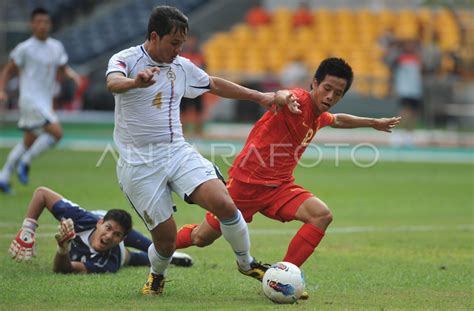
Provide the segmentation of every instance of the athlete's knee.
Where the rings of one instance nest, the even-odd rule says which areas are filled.
[[[226,220],[235,217],[235,216],[237,212],[237,208],[235,204],[230,197],[231,196],[223,196],[216,204],[214,207],[214,211],[210,211],[221,221]]]
[[[49,133],[52,135],[54,139],[54,143],[58,143],[62,138],[63,136],[63,134],[62,130],[58,130],[60,131],[56,131],[52,133]]]
[[[333,215],[330,209],[326,206],[326,207],[322,212],[320,216],[321,221],[327,226],[333,221]]]
[[[317,225],[322,225],[322,226],[326,227],[332,222],[333,218],[332,212],[329,208],[324,202],[320,201],[318,205],[312,207],[312,211],[310,214],[310,218],[308,222]]]
[[[55,143],[59,142],[63,137],[63,133],[62,131],[60,132],[55,135],[53,135],[55,139]]]
[[[59,142],[62,138],[63,136],[63,132],[62,127],[58,124],[54,124],[49,126],[48,126],[44,129],[54,138],[55,142],[54,140],[55,143]]]

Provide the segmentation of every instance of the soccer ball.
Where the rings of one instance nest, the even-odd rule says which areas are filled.
[[[263,291],[266,296],[275,303],[286,304],[291,303],[295,303],[299,298],[305,289],[305,284],[304,273],[295,265],[289,262],[279,262],[272,265],[265,273],[262,281]]]

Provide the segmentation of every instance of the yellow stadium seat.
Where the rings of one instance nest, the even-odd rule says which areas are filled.
[[[255,40],[260,42],[264,42],[270,44],[274,39],[275,35],[273,29],[269,26],[260,26],[255,32]]]
[[[389,86],[389,82],[386,80],[377,79],[373,79],[371,84],[371,88],[370,93],[373,97],[379,98],[381,99],[387,97],[389,94],[390,87]]]
[[[250,26],[246,25],[248,24],[240,23],[233,27],[231,32],[233,37],[236,39],[247,40],[252,40],[254,35],[253,31]]]

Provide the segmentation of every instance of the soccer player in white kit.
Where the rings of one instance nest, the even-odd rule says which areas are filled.
[[[115,96],[115,119],[114,140],[120,155],[117,171],[120,187],[131,205],[141,218],[151,233],[153,242],[148,251],[151,267],[147,281],[142,289],[144,295],[162,294],[166,270],[175,249],[176,225],[173,215],[174,209],[171,190],[183,198],[187,198],[216,215],[220,222],[223,235],[231,246],[236,256],[239,272],[260,280],[268,267],[254,259],[250,254],[250,243],[247,225],[230,197],[224,184],[219,180],[213,165],[196,151],[184,140],[180,118],[179,105],[182,97],[194,98],[208,91],[223,97],[255,101],[265,107],[271,108],[275,93],[261,93],[220,78],[209,76],[187,59],[178,56],[188,33],[187,17],[175,7],[159,6],[153,9],[149,20],[147,38],[144,44],[124,50],[114,55],[109,61],[107,72],[107,87]]]
[[[55,145],[62,138],[62,128],[53,109],[53,101],[54,87],[57,74],[74,80],[78,87],[81,82],[80,76],[71,68],[67,65],[68,57],[61,42],[49,37],[49,32],[51,28],[51,20],[47,11],[42,8],[36,8],[31,15],[32,36],[15,47],[10,54],[10,58],[0,75],[0,103],[8,99],[5,91],[6,83],[15,73],[19,73],[20,85],[20,92],[19,103],[20,117],[17,126],[24,131],[23,140],[14,147],[9,154],[0,174],[0,192],[11,193],[10,177],[16,166],[19,181],[23,184],[27,184],[29,168],[32,159]]]

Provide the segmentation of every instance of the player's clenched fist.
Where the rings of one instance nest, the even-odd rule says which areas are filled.
[[[76,234],[74,228],[74,224],[73,220],[69,218],[67,219],[66,219],[62,218],[60,224],[58,227],[58,231],[55,235],[58,245],[58,253],[65,254],[70,251],[70,243],[76,236]]]
[[[156,82],[154,78],[154,74],[160,72],[160,69],[157,67],[153,67],[149,68],[139,72],[135,78],[135,86],[139,88],[145,88],[150,86]]]
[[[16,236],[12,241],[10,245],[9,252],[12,258],[13,259],[19,262],[23,261],[27,261],[31,260],[33,256],[36,256],[35,245],[35,231],[38,226],[36,220],[31,218],[27,218],[23,221],[22,228],[18,232]]]

